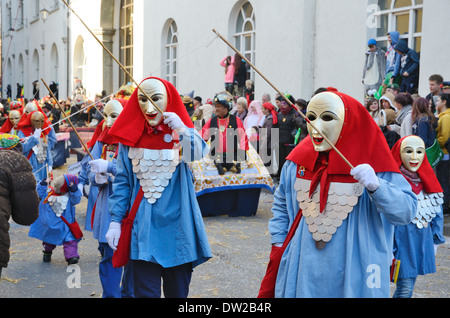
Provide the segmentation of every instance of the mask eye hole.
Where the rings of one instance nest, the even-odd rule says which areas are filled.
[[[323,120],[327,122],[334,120],[334,118],[330,115],[327,114],[321,117],[322,119]]]
[[[144,96],[139,98],[139,102],[143,103],[147,103],[148,101],[148,99]]]
[[[316,115],[312,113],[309,113],[306,115],[309,120],[312,121],[316,120],[317,116]]]

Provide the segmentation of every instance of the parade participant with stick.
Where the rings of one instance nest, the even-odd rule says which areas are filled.
[[[293,298],[298,297],[338,298],[343,297],[389,297],[389,270],[392,254],[394,225],[408,224],[412,219],[418,202],[406,180],[402,177],[379,128],[362,105],[349,96],[334,90],[321,93],[313,97],[308,106],[306,115],[309,121],[327,137],[356,168],[350,169],[346,163],[312,125],[308,125],[309,138],[305,138],[289,155],[281,174],[280,184],[274,196],[273,217],[269,222],[272,246],[271,260],[265,278],[262,283],[259,297]]]
[[[133,290],[131,264],[127,264],[124,268],[114,268],[112,262],[113,251],[109,245],[105,236],[108,230],[111,219],[109,200],[112,193],[112,185],[117,171],[116,167],[118,148],[118,142],[112,137],[107,134],[122,111],[124,106],[117,100],[111,100],[105,105],[103,114],[107,118],[100,123],[101,131],[100,135],[97,137],[91,152],[95,159],[88,162],[86,173],[88,177],[90,186],[90,193],[95,193],[94,204],[92,210],[87,213],[94,238],[98,240],[99,244],[98,248],[101,254],[102,258],[99,264],[99,275],[103,290],[103,298],[110,298],[133,297]]]
[[[46,178],[49,173],[51,173],[53,165],[53,158],[50,150],[53,149],[57,141],[56,135],[53,128],[48,129],[49,123],[42,112],[38,111],[35,111],[28,114],[18,125],[18,137],[25,139],[23,146],[23,152],[30,162],[32,166],[38,183]]]
[[[113,191],[110,201],[111,223],[106,237],[111,248],[116,250],[113,259],[114,266],[122,266],[131,260],[133,266],[134,288],[135,297],[161,297],[161,279],[163,279],[164,297],[184,298],[188,296],[190,282],[193,268],[205,262],[212,256],[198,203],[196,197],[190,170],[186,162],[200,159],[208,153],[208,147],[195,129],[176,89],[171,83],[159,78],[152,77],[144,79],[135,91],[108,134],[120,142]],[[166,111],[161,114],[145,96],[150,96],[159,109]]]
[[[394,236],[394,258],[400,261],[400,266],[393,298],[411,298],[412,296],[417,276],[436,272],[435,254],[437,245],[445,243],[443,232],[443,191],[429,162],[426,155],[424,142],[419,136],[408,136],[399,140],[392,149],[393,156],[402,174],[407,181],[418,200],[417,208],[414,220],[409,224],[395,227]]]
[[[55,179],[47,178],[39,182],[37,190],[41,201],[39,207],[39,218],[30,226],[29,236],[41,240],[43,247],[43,262],[51,262],[52,251],[58,246],[63,246],[65,259],[69,265],[78,263],[79,258],[78,249],[78,243],[83,235],[75,219],[75,205],[79,204],[81,200],[81,193],[78,189],[78,179],[75,175],[66,174]]]

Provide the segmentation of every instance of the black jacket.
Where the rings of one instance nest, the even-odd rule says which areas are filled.
[[[9,220],[11,216],[13,220],[16,224],[28,226],[32,224],[37,218],[39,214],[39,199],[36,189],[36,180],[31,165],[25,156],[18,151],[12,150],[0,150],[0,251],[0,267],[7,267],[10,257],[9,250],[10,246],[9,229]],[[16,146],[17,150],[21,150],[21,146]]]

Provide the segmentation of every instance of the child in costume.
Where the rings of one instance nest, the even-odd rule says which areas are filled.
[[[48,179],[44,179],[38,184],[37,189],[38,194],[41,199],[39,207],[39,218],[30,226],[29,236],[43,241],[43,262],[50,262],[52,253],[56,246],[63,245],[65,259],[69,265],[78,263],[79,258],[78,249],[78,243],[82,236],[81,230],[77,226],[75,215],[76,210],[75,206],[80,203],[82,195],[78,188],[78,179],[75,175],[66,174],[53,180],[48,188]]]
[[[281,174],[280,184],[274,196],[273,217],[269,222],[272,246],[271,258],[266,275],[261,285],[259,297],[295,298],[390,297],[389,267],[391,263],[394,225],[408,224],[413,218],[417,200],[392,157],[383,135],[372,118],[360,103],[348,95],[330,89],[314,96],[307,107],[307,118],[342,154],[355,168],[350,167],[318,132],[308,123],[309,138],[305,138],[289,155]],[[300,222],[287,235],[294,221]]]
[[[164,297],[187,298],[192,272],[194,268],[212,257],[200,209],[196,198],[192,175],[186,162],[200,159],[208,153],[208,147],[195,129],[177,90],[171,83],[159,78],[151,77],[143,80],[110,130],[108,134],[120,142],[119,147],[113,191],[110,201],[111,223],[106,237],[111,248],[115,250],[119,243],[118,253],[123,242],[132,247],[129,257],[133,267],[134,287],[135,297],[161,297],[161,278],[163,281]],[[121,222],[129,221],[125,214],[133,207],[138,207],[130,237],[122,236]],[[148,100],[147,95],[158,106],[162,113]]]
[[[99,248],[102,258],[99,264],[99,275],[103,290],[103,298],[110,298],[133,297],[133,291],[130,263],[123,268],[114,268],[112,262],[113,251],[108,244],[105,236],[108,230],[111,219],[109,204],[109,199],[112,194],[112,186],[116,172],[116,164],[118,149],[118,144],[113,137],[109,136],[108,132],[123,109],[123,105],[117,100],[110,100],[104,107],[103,114],[106,118],[100,123],[102,130],[100,134],[96,139],[95,143],[90,153],[95,159],[88,162],[87,172],[90,186],[90,195],[95,193],[92,209],[89,214],[89,227],[93,233],[93,237],[99,241]]]
[[[443,191],[426,156],[424,140],[417,136],[408,136],[399,140],[392,149],[392,153],[404,177],[409,183],[418,200],[417,208],[414,220],[408,224],[395,227],[394,236],[394,258],[400,261],[400,265],[394,298],[411,298],[413,293],[415,283],[418,275],[424,275],[436,272],[435,255],[435,247],[445,242],[443,234]]]

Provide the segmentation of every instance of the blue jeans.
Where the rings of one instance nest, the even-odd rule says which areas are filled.
[[[397,280],[397,284],[396,289],[393,295],[393,298],[412,298],[414,287],[417,277],[413,277],[409,278],[398,278]]]

